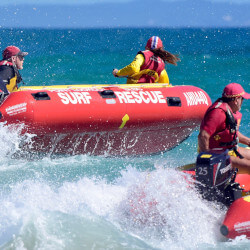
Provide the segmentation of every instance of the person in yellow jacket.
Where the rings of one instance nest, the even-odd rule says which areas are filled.
[[[157,36],[152,36],[147,42],[145,47],[146,51],[139,51],[135,58],[130,64],[123,68],[119,70],[115,68],[112,73],[116,77],[127,77],[127,83],[151,83],[155,82],[162,83],[169,83],[169,78],[167,73],[165,69],[165,64],[168,63],[175,65],[177,65],[177,62],[181,59],[179,59],[178,55],[174,55],[168,51],[164,50],[162,40]]]
[[[18,47],[14,46],[9,46],[4,49],[4,50],[2,54],[3,58],[0,62],[0,89],[6,92],[6,88],[8,92],[10,92],[17,91],[18,87],[18,85],[17,84],[21,82],[22,78],[19,72],[19,70],[23,70],[24,57],[29,53],[25,52],[22,52]]]

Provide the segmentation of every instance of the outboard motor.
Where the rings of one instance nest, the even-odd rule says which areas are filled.
[[[218,150],[213,151],[205,152],[199,154],[197,158],[195,171],[196,173],[196,186],[198,190],[202,195],[203,198],[211,201],[215,201],[220,202],[227,206],[228,206],[235,200],[241,197],[242,190],[239,185],[235,180],[236,174],[238,170],[234,170],[231,164],[230,157],[228,154],[228,150],[224,151]]]

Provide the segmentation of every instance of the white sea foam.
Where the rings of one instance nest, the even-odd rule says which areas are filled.
[[[214,204],[208,203],[202,200],[183,175],[175,170],[158,167],[153,171],[139,171],[131,165],[121,172],[121,176],[111,182],[93,177],[81,177],[81,168],[77,160],[83,160],[85,165],[94,160],[92,157],[71,157],[52,160],[48,158],[28,166],[26,170],[41,172],[41,167],[45,173],[30,178],[24,177],[2,188],[0,198],[0,245],[6,247],[13,245],[18,249],[28,249],[32,248],[46,249],[50,248],[58,249],[87,247],[88,248],[96,246],[107,248],[114,246],[121,249],[194,249],[219,246],[221,240],[219,233],[219,227],[225,213]],[[78,180],[66,180],[66,173],[62,166],[62,171],[65,175],[57,171],[66,159],[70,162],[72,171],[77,171],[79,175]],[[52,175],[60,175],[59,182]],[[50,168],[54,169],[54,173],[48,173]]]
[[[23,124],[11,125],[6,126],[5,123],[0,123],[0,156],[1,162],[7,161],[8,162],[10,158],[12,158],[13,155],[21,150],[22,144],[29,143],[31,142],[31,139],[34,135],[26,133],[27,134],[22,134]]]
[[[0,127],[2,139],[1,144],[2,150],[1,154],[0,199],[0,248],[31,249],[31,248],[42,249],[112,248],[121,249],[202,249],[212,248],[217,249],[223,247],[232,248],[236,245],[243,249],[249,246],[249,240],[242,237],[230,242],[224,242],[224,238],[219,234],[219,228],[225,214],[225,210],[221,210],[216,204],[208,203],[201,199],[183,174],[173,169],[183,161],[180,156],[184,153],[189,162],[194,157],[195,146],[188,140],[177,148],[167,154],[137,158],[113,158],[80,156],[62,157],[56,158],[44,157],[37,160],[17,159],[10,159],[14,152],[18,152],[21,139],[28,137],[20,136],[20,130]],[[186,155],[183,149],[189,147],[192,152]]]

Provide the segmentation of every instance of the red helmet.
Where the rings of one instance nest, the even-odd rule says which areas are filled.
[[[151,49],[162,48],[163,46],[162,40],[157,36],[153,36],[147,41],[146,48]]]

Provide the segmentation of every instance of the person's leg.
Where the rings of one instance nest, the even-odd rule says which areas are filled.
[[[239,173],[246,173],[250,174],[250,150],[245,148],[239,147],[239,150],[240,154],[245,158],[241,159],[239,158],[234,156],[230,156],[231,161],[234,168],[238,168],[239,169]]]
[[[249,160],[250,160],[250,148],[240,147],[238,149],[241,155],[245,158]]]

